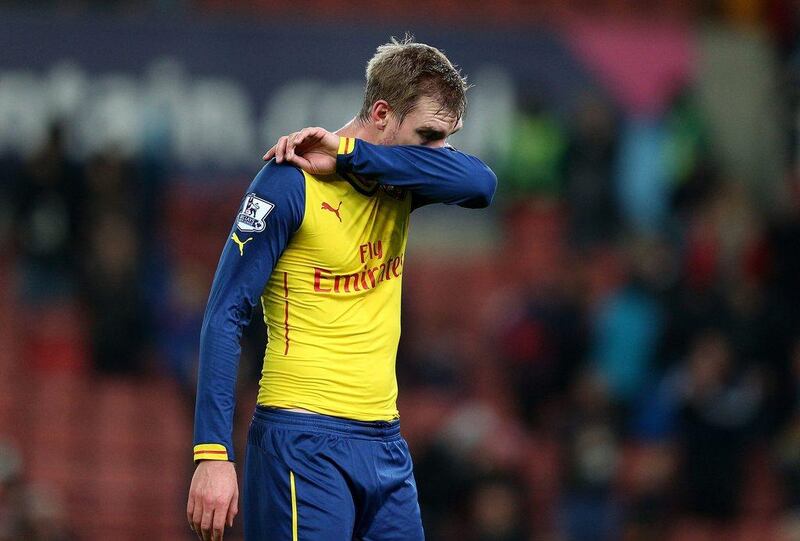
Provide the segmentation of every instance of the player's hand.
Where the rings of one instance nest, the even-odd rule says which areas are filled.
[[[277,163],[288,162],[311,174],[325,175],[334,173],[336,168],[336,160],[339,143],[339,136],[320,127],[308,127],[286,136],[280,137],[277,142],[263,157],[264,162],[275,157]]]
[[[191,483],[187,506],[187,516],[190,526],[202,541],[222,541],[225,525],[232,526],[234,518],[238,512],[238,487],[236,473],[233,463],[226,461],[206,460],[199,463],[196,468]]]

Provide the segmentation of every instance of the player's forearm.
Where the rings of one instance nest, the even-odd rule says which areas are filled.
[[[471,208],[482,208],[489,205],[496,190],[497,178],[490,168],[477,158],[449,148],[434,149],[422,146],[391,146],[373,145],[357,139],[342,138],[337,159],[337,170],[366,176],[375,179],[380,183],[408,189],[417,196],[428,201],[459,205]]]
[[[212,314],[207,314],[201,333],[200,354],[194,430],[194,460],[234,460],[232,433],[236,383],[240,353],[239,337],[242,329],[232,322],[222,323]]]

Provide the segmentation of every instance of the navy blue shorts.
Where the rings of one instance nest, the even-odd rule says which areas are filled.
[[[246,454],[242,506],[246,541],[420,541],[424,539],[416,488],[408,446],[400,434],[399,422],[360,422],[325,416],[265,408],[258,406],[250,427]]]

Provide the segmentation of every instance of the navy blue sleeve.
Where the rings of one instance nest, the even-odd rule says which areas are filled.
[[[455,204],[466,208],[484,208],[490,204],[497,186],[497,179],[493,171],[479,159],[449,147],[437,148],[408,145],[391,146],[375,145],[357,139],[351,153],[340,153],[337,157],[337,171],[363,175],[384,184],[407,189],[413,194],[415,208],[426,204],[435,203]]]
[[[200,349],[194,431],[195,460],[208,459],[233,460],[232,430],[237,372],[241,349],[240,340],[243,329],[248,323],[277,261],[294,233],[302,223],[305,204],[305,182],[301,170],[288,165],[279,165],[271,161],[259,172],[248,189],[222,251],[212,286],[201,330]]]

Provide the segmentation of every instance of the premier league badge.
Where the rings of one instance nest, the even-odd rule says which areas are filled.
[[[250,193],[245,198],[242,208],[237,217],[237,228],[243,232],[263,232],[266,226],[265,222],[266,218],[275,206],[274,204],[258,197],[254,193]]]

